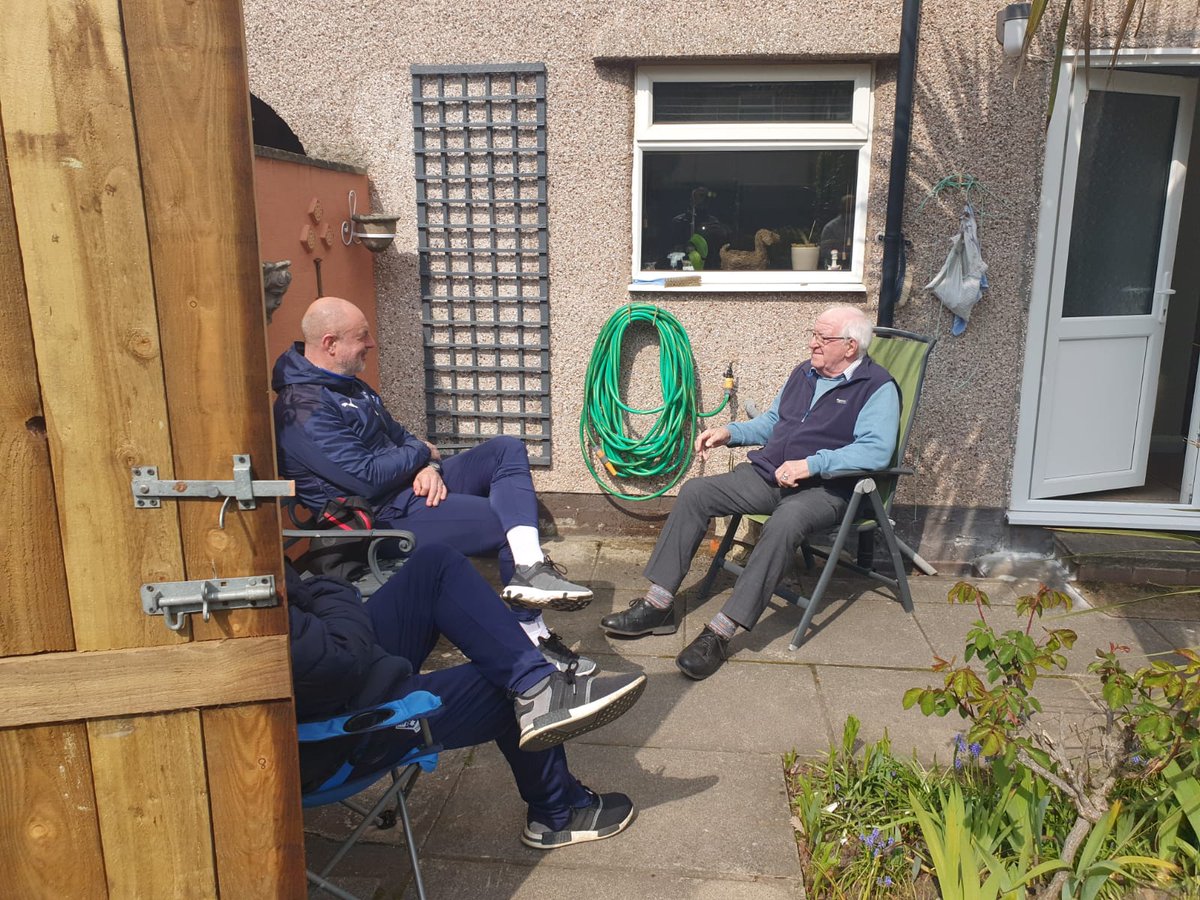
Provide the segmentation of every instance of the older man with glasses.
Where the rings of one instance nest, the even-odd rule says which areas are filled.
[[[739,630],[753,629],[804,537],[835,525],[844,514],[855,479],[836,477],[839,472],[885,468],[893,457],[898,434],[900,406],[898,388],[889,373],[866,355],[872,336],[872,323],[858,307],[834,307],[819,315],[809,339],[810,359],[797,366],[766,412],[749,421],[706,429],[696,438],[695,449],[702,459],[715,447],[756,445],[746,461],[725,474],[691,479],[683,485],[644,572],[650,584],[644,597],[635,599],[626,610],[602,618],[601,625],[609,633],[629,637],[676,632],[674,596],[713,517],[737,513],[771,515],[725,606],[675,660],[683,675],[698,680],[712,676],[728,657],[730,641]]]

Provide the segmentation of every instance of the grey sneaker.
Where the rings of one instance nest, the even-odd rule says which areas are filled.
[[[594,674],[597,668],[596,662],[589,658],[579,655],[569,648],[556,633],[551,632],[549,637],[538,637],[538,647],[545,659],[563,672],[567,671],[570,665],[574,662],[576,674],[583,676]]]
[[[546,557],[541,562],[528,566],[517,566],[511,581],[504,589],[502,595],[504,599],[525,607],[542,610],[548,608],[561,611],[573,611],[585,608],[592,601],[593,593],[590,589],[565,580],[565,570]]]
[[[615,675],[603,677],[580,675],[571,666],[564,672],[556,672],[516,698],[514,704],[520,730],[519,746],[521,750],[534,751],[543,750],[612,722],[633,707],[645,689],[646,677],[643,673]]]
[[[597,794],[585,788],[591,796],[591,802],[586,806],[574,809],[568,822],[559,830],[552,830],[549,826],[533,821],[528,822],[521,837],[522,843],[538,849],[551,849],[572,844],[603,839],[618,834],[630,825],[635,817],[634,805],[628,796],[620,793]]]

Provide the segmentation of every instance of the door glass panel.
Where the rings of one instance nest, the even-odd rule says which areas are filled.
[[[1177,97],[1093,90],[1088,95],[1082,132],[1063,304],[1063,317],[1146,315],[1152,313],[1161,235],[1179,102]]]

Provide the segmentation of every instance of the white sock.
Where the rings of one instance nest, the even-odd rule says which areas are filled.
[[[544,621],[543,617],[539,614],[536,619],[528,622],[522,621],[519,623],[534,646],[538,647],[538,639],[543,637],[547,638],[550,636],[550,632]]]
[[[506,538],[513,555],[515,565],[523,567],[533,565],[542,561],[544,556],[540,543],[540,538],[537,528],[533,526],[515,526],[506,533]]]

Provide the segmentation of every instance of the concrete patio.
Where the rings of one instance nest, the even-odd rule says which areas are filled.
[[[927,718],[900,706],[907,688],[933,682],[931,658],[961,656],[963,637],[977,616],[974,607],[949,606],[945,596],[957,577],[912,577],[915,613],[907,615],[888,590],[840,573],[806,643],[794,652],[787,649],[801,611],[780,604],[766,614],[757,629],[734,640],[735,657],[712,679],[693,684],[677,672],[673,658],[721,606],[733,582],[722,574],[713,596],[703,603],[693,596],[709,560],[699,556],[681,593],[687,612],[676,635],[631,640],[608,637],[597,626],[602,614],[624,608],[645,586],[640,574],[652,544],[642,540],[570,537],[548,545],[554,559],[595,590],[595,601],[584,612],[547,614],[551,627],[608,671],[646,670],[650,682],[637,708],[617,722],[570,743],[568,753],[574,773],[595,790],[623,790],[639,805],[638,819],[628,832],[608,841],[540,853],[519,843],[524,810],[500,753],[493,746],[443,753],[438,770],[419,781],[412,799],[428,897],[485,900],[567,897],[768,900],[805,896],[785,792],[781,755],[792,748],[803,756],[821,756],[840,735],[847,715],[859,717],[864,741],[889,734],[897,751],[945,761],[961,720]],[[1139,656],[1198,644],[1200,602],[1190,597],[1121,609],[1118,617],[1097,611],[1062,622],[1081,636],[1066,674],[1048,679],[1039,691],[1048,728],[1059,728],[1094,711],[1091,680],[1084,673],[1094,648],[1116,643],[1130,646],[1129,665],[1140,665]],[[340,866],[339,884],[367,898],[415,897],[401,829],[371,833]],[[310,865],[319,865],[347,827],[341,810],[322,808],[305,814]],[[1017,624],[1012,609],[1018,596],[1037,589],[1036,581],[972,579],[990,595],[999,627]],[[439,647],[437,663],[456,663],[456,652]],[[804,574],[798,583],[810,589],[814,579]]]

